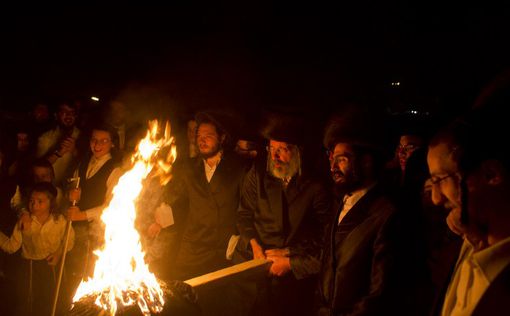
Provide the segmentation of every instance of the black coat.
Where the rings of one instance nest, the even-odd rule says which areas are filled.
[[[377,186],[370,190],[356,203],[339,224],[338,219],[342,206],[337,202],[335,216],[331,220],[331,226],[322,262],[323,264],[319,289],[319,315],[395,315],[392,302],[393,299],[405,300],[398,291],[397,280],[403,278],[398,274],[397,258],[401,252],[399,240],[406,237],[400,234],[400,225],[395,206],[382,192],[383,191]]]
[[[510,265],[507,265],[505,269],[501,272],[489,286],[481,298],[474,310],[472,316],[486,316],[484,315],[498,316],[509,315],[510,300],[509,302],[510,294]]]
[[[291,268],[295,278],[299,280],[318,273],[320,269],[320,254],[322,250],[324,230],[331,204],[330,194],[320,182],[305,176],[293,177],[284,191],[282,181],[269,175],[263,164],[255,164],[246,175],[241,194],[241,201],[238,212],[238,226],[241,238],[237,248],[244,258],[251,259],[252,255],[249,241],[255,237],[265,250],[275,248],[289,248]]]
[[[184,205],[185,216],[175,216],[176,225],[182,225],[182,236],[175,264],[178,269],[188,270],[187,277],[197,274],[206,273],[217,269],[226,262],[225,256],[228,243],[231,236],[237,234],[236,223],[236,212],[239,201],[239,191],[246,168],[244,164],[234,156],[224,155],[217,167],[211,181],[207,182],[204,167],[204,161],[200,158],[193,158],[174,168],[175,172],[174,178],[168,186],[167,201],[174,209],[179,204]],[[186,222],[179,223],[180,218]]]

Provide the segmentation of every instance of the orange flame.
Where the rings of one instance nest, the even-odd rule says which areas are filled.
[[[160,176],[163,185],[170,180],[170,173],[172,164],[176,157],[176,150],[173,137],[170,137],[170,125],[166,123],[164,134],[160,136],[158,121],[149,121],[149,129],[145,138],[141,140],[137,147],[137,151],[132,156],[133,167],[122,176],[113,191],[113,196],[108,207],[104,209],[101,218],[105,225],[105,243],[102,248],[94,251],[97,257],[92,278],[81,282],[72,301],[77,303],[83,296],[93,295],[97,296],[95,304],[114,315],[118,308],[117,302],[124,306],[137,304],[144,315],[149,315],[153,312],[158,313],[162,311],[164,303],[163,292],[157,279],[149,270],[145,262],[139,234],[135,228],[136,211],[135,202],[143,187],[143,181],[152,172],[151,176]],[[160,159],[162,152],[165,148],[170,148],[164,159]]]

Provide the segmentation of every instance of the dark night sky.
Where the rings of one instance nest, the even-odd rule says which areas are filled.
[[[430,1],[406,5],[390,1],[363,1],[353,5],[322,5],[314,1],[307,4],[258,4],[251,6],[205,6],[198,4],[164,7],[80,8],[52,10],[2,10],[0,25],[1,46],[0,59],[0,103],[3,109],[27,107],[39,97],[107,95],[134,89],[148,89],[182,106],[230,106],[240,108],[252,103],[314,104],[315,108],[334,106],[343,98],[357,94],[382,95],[386,103],[397,109],[414,104],[435,111],[454,112],[467,106],[483,83],[507,66],[510,53],[509,36],[510,16],[504,7],[486,4],[482,7],[469,6],[447,7]],[[390,87],[393,80],[402,82],[398,89]]]

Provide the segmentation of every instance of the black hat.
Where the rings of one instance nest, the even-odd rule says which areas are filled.
[[[206,111],[201,111],[196,114],[195,119],[197,123],[197,126],[203,123],[209,123],[215,125],[219,133],[230,135],[234,132],[233,123],[234,125],[235,119],[225,111],[217,110],[208,110]]]
[[[281,113],[273,112],[266,115],[265,123],[260,132],[263,137],[268,140],[274,140],[296,145],[303,145],[305,141],[305,129],[306,125],[303,118],[297,114]]]
[[[371,149],[383,151],[387,150],[388,142],[388,130],[385,112],[377,108],[371,108],[357,104],[349,104],[342,111],[335,114],[331,117],[325,129],[323,143],[326,148],[330,149],[338,143],[346,143]]]

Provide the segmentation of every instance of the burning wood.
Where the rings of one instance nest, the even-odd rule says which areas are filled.
[[[166,304],[165,305],[165,310],[160,314],[169,315],[193,314],[193,311],[197,311],[197,296],[193,288],[185,282],[175,281],[171,281],[168,283],[161,282],[161,286]],[[98,306],[95,302],[97,300],[97,296],[104,293],[83,296],[73,307],[68,314],[70,316],[84,316],[111,315],[109,312]],[[135,306],[124,306],[119,302],[119,308],[116,312],[116,315],[136,315],[138,316],[142,314],[139,308]]]

